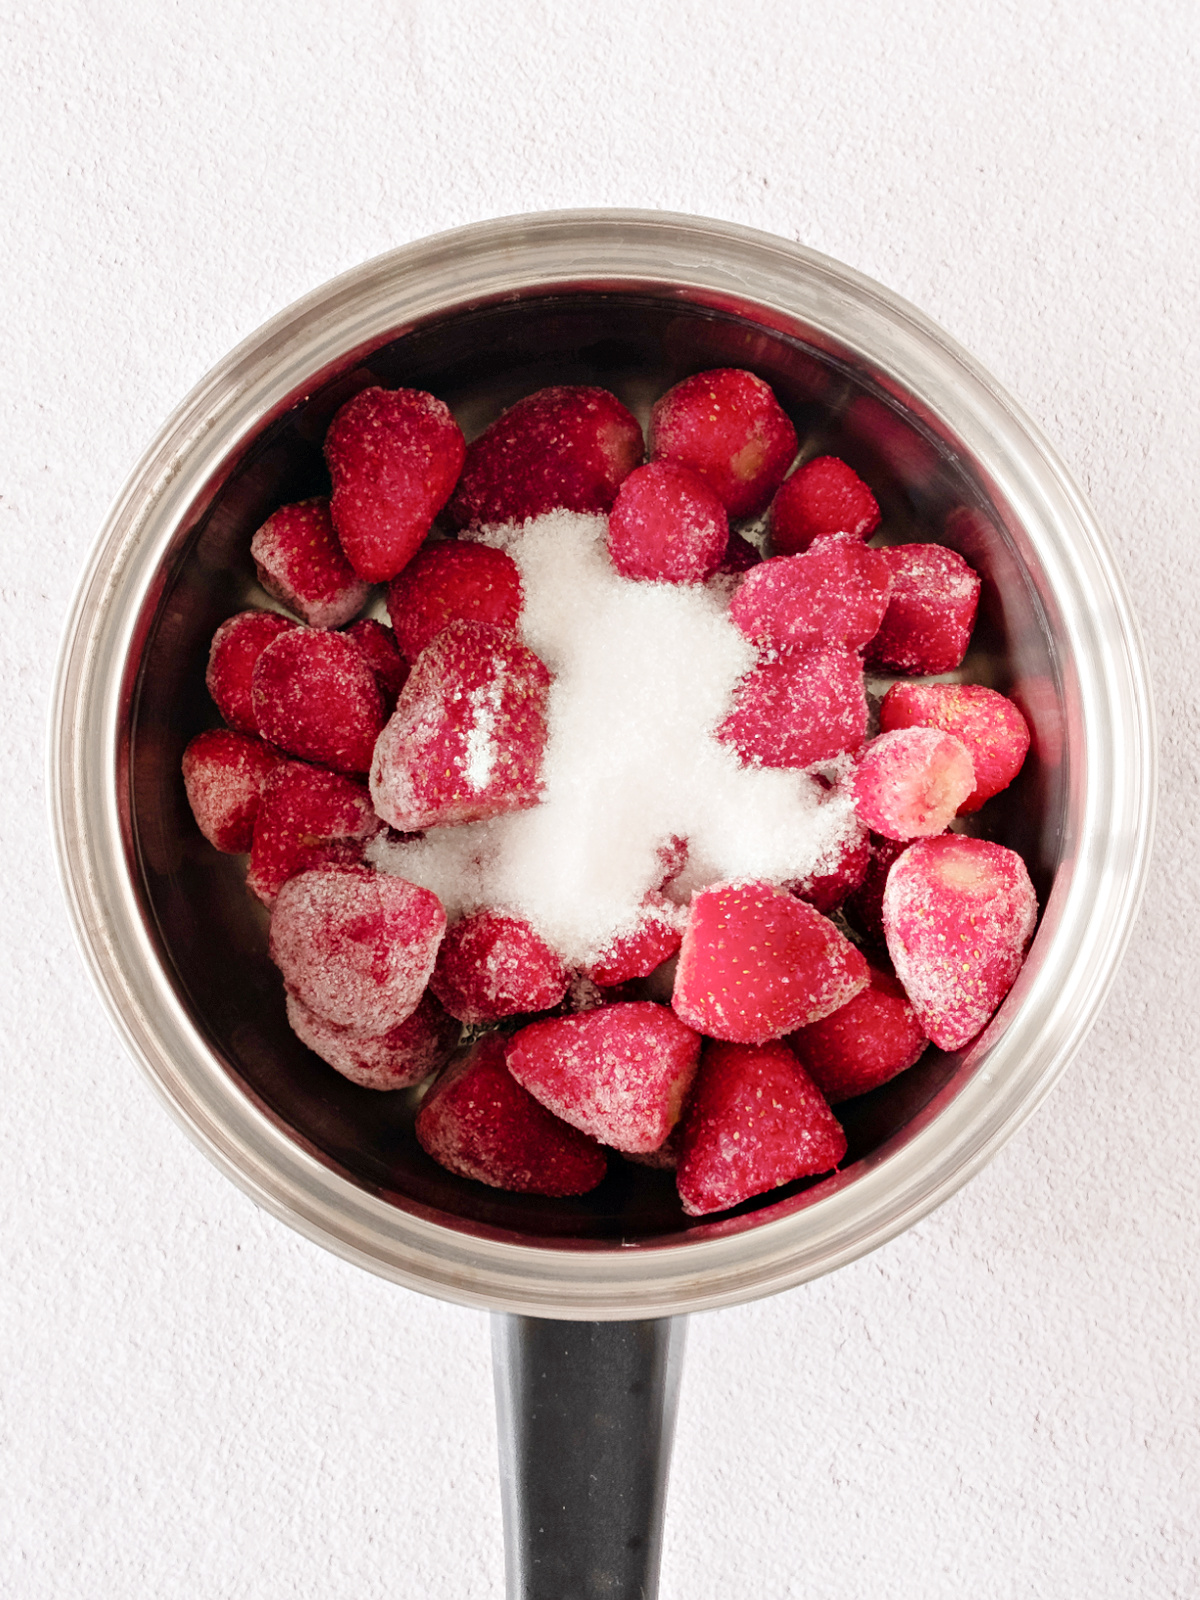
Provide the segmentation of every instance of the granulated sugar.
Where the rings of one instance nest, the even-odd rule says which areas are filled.
[[[690,586],[627,580],[616,574],[606,553],[606,518],[555,511],[520,526],[487,530],[482,539],[508,551],[520,569],[525,595],[521,635],[555,675],[549,698],[549,737],[543,763],[544,803],[532,809],[477,823],[429,830],[423,839],[397,844],[376,840],[367,853],[379,867],[436,892],[451,919],[486,905],[526,919],[571,965],[587,965],[613,935],[632,929],[647,894],[657,888],[663,871],[657,851],[674,836],[688,840],[688,863],[668,891],[676,900],[711,882],[745,877],[783,883],[831,868],[854,823],[850,799],[801,772],[742,768],[733,752],[710,736],[730,710],[735,684],[754,662],[754,650],[728,620],[728,585]]]

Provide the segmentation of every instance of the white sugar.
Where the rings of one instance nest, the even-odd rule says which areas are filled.
[[[604,518],[555,511],[517,528],[492,529],[483,537],[509,551],[521,571],[525,597],[521,635],[555,675],[549,698],[549,737],[543,764],[544,800],[538,807],[481,823],[431,830],[420,840],[402,844],[374,843],[369,853],[381,867],[437,892],[451,918],[485,905],[523,917],[573,965],[589,963],[613,934],[633,926],[644,898],[662,879],[659,849],[674,835],[688,840],[688,864],[670,892],[678,898],[711,881],[751,877],[779,883],[830,868],[854,823],[849,800],[799,772],[742,768],[733,752],[710,737],[731,707],[735,684],[754,662],[753,649],[727,619],[728,586],[683,586],[623,580],[607,557]],[[480,706],[469,761],[471,783],[493,761],[489,708]]]

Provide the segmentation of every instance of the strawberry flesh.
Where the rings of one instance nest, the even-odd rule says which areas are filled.
[[[896,840],[932,836],[942,833],[975,787],[974,767],[967,746],[955,736],[936,728],[915,726],[884,733],[869,743],[859,756],[850,784],[857,815],[871,831]]]
[[[958,806],[959,815],[976,812],[989,798],[1006,788],[1022,767],[1031,740],[1025,717],[1010,699],[982,685],[963,685],[896,683],[889,690],[880,706],[880,726],[883,733],[915,726],[938,728],[960,739],[971,755],[975,780],[973,792]]]

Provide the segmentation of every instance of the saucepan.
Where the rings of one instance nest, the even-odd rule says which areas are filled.
[[[281,314],[223,360],[164,425],[117,499],[78,592],[61,655],[52,743],[52,801],[62,879],[86,962],[116,1027],[170,1110],[208,1157],[259,1203],[313,1240],[398,1284],[494,1312],[510,1596],[653,1596],[683,1314],[773,1293],[839,1267],[905,1230],[975,1174],[1043,1099],[1097,1015],[1131,929],[1148,862],[1154,793],[1153,723],[1145,662],[1122,582],[1088,505],[1035,425],[968,355],[910,305],[850,269],[787,241],[719,222],[647,212],[581,211],[496,220],[410,245],[345,274]],[[277,505],[324,490],[320,443],[332,412],[365,382],[430,389],[449,403],[469,438],[515,399],[548,383],[601,383],[644,419],[652,399],[685,374],[712,367],[749,367],[775,387],[807,451],[843,455],[876,489],[888,534],[954,544],[984,578],[980,617],[963,675],[1011,694],[1027,715],[1034,741],[1021,777],[975,824],[1025,857],[1042,907],[1037,933],[1016,985],[984,1033],[956,1055],[931,1050],[907,1074],[841,1108],[850,1150],[834,1176],[792,1184],[713,1219],[685,1218],[668,1174],[623,1163],[590,1195],[563,1201],[500,1193],[435,1167],[412,1135],[418,1091],[376,1094],[338,1078],[289,1032],[279,976],[267,958],[266,915],[245,891],[243,864],[206,846],[187,809],[179,762],[188,739],[217,718],[203,686],[208,643],[223,618],[262,599],[248,552],[250,535]]]

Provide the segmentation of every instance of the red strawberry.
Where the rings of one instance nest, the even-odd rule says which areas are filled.
[[[540,766],[547,735],[546,704],[551,677],[541,660],[511,634],[486,623],[456,622],[446,627],[418,658],[392,717],[376,745],[370,787],[378,814],[403,832],[479,820],[535,805],[540,796]]]
[[[483,622],[515,633],[523,602],[521,579],[515,563],[505,552],[483,545],[449,540],[425,545],[389,586],[388,608],[399,647],[410,663],[452,621]]]
[[[361,860],[364,844],[384,826],[373,810],[366,787],[338,773],[296,762],[284,762],[267,779],[253,834],[247,885],[269,907],[286,880],[322,864],[354,864]]]
[[[616,571],[626,578],[685,584],[703,583],[721,567],[729,542],[728,517],[720,500],[704,480],[684,466],[657,460],[634,470],[619,487],[610,515],[607,539],[610,556]]]
[[[826,538],[806,554],[776,558],[763,562],[747,575],[731,602],[729,617],[748,639],[780,646],[815,647],[838,645],[860,650],[875,636],[885,613],[892,586],[891,567],[885,555],[864,545]]]
[[[664,890],[683,870],[688,858],[688,845],[687,840],[677,835],[672,835],[657,848],[656,856],[662,868],[662,875],[657,885],[659,891]]]
[[[825,915],[839,908],[847,897],[860,888],[866,876],[871,860],[870,838],[867,829],[857,822],[842,844],[834,861],[821,863],[821,869],[812,873],[808,877],[785,884],[787,890]]]
[[[735,532],[730,534],[722,562],[717,571],[719,575],[734,577],[748,571],[757,565],[763,559],[757,548],[741,535]]]
[[[336,538],[327,499],[315,498],[280,508],[255,532],[249,548],[263,588],[315,628],[336,628],[348,622],[366,603],[370,586],[355,573]]]
[[[872,966],[868,986],[838,1011],[790,1036],[786,1041],[831,1105],[861,1095],[886,1082],[915,1063],[929,1042],[901,985],[895,978]]]
[[[844,532],[864,541],[872,535],[880,521],[880,509],[868,486],[844,461],[831,455],[815,458],[796,470],[781,486],[770,508],[770,532],[774,551],[785,556],[806,551],[816,538]]]
[[[803,769],[861,744],[867,729],[867,708],[861,660],[856,652],[838,647],[824,650],[787,651],[759,663],[738,684],[733,711],[717,729],[715,738],[735,748],[744,765]]]
[[[867,961],[828,919],[784,891],[761,881],[714,885],[694,895],[680,953],[672,1004],[683,1021],[712,1037],[742,1043],[760,1043],[781,1037],[845,1005],[868,981]]]
[[[238,854],[249,850],[263,786],[282,758],[277,751],[256,736],[223,729],[202,732],[190,741],[183,754],[182,771],[189,804],[201,833],[219,851]]]
[[[1003,846],[974,838],[949,835],[912,844],[891,868],[883,898],[883,920],[889,951],[898,976],[926,1032],[941,1049],[959,1050],[977,1035],[1014,983],[1037,920],[1037,899],[1020,856]]]
[[[677,951],[682,939],[681,910],[662,900],[648,903],[635,927],[610,939],[595,960],[586,970],[586,976],[601,987],[612,987],[650,974]]]
[[[259,732],[252,702],[252,676],[255,665],[261,652],[282,633],[299,629],[299,624],[274,612],[248,609],[223,622],[213,636],[206,676],[207,688],[223,718],[231,728],[248,733]]]
[[[450,1014],[469,1026],[514,1015],[551,1009],[561,1001],[567,988],[569,974],[555,951],[525,921],[490,910],[482,910],[466,917],[447,930],[429,986]]]
[[[427,1154],[448,1170],[494,1187],[525,1193],[564,1196],[587,1193],[605,1177],[607,1156],[594,1141],[553,1116],[514,1080],[504,1065],[505,1039],[496,1033],[481,1038],[469,1055],[448,1069],[425,1098],[415,1124],[416,1137]]]
[[[651,413],[649,459],[667,461],[688,467],[706,481],[733,518],[754,516],[766,507],[795,455],[797,443],[794,427],[767,384],[748,370],[721,368],[695,374],[669,389],[655,404]]]
[[[465,466],[447,513],[458,527],[525,521],[558,507],[578,512],[608,512],[620,484],[643,456],[642,431],[633,415],[609,392],[598,387],[562,385],[542,389],[520,400],[495,421],[468,447]]]
[[[977,811],[985,801],[1008,786],[1022,766],[1030,744],[1029,728],[1019,709],[1007,697],[980,685],[960,685],[897,683],[890,688],[880,707],[880,727],[885,732],[916,726],[939,728],[959,738],[969,751],[974,768],[975,788],[958,809],[960,815]]]
[[[611,1147],[631,1151],[655,1150],[664,1142],[679,1115],[696,1070],[702,1040],[667,1008],[650,1002],[628,1002],[603,1007],[578,1015],[534,1023],[511,1037],[506,1059],[512,1076],[554,1114]]]
[[[723,1210],[796,1179],[834,1170],[845,1154],[848,1141],[818,1089],[784,1043],[707,1045],[683,1127],[676,1180],[685,1213],[696,1217]]]
[[[324,449],[333,484],[331,513],[340,543],[356,573],[370,582],[384,582],[395,576],[416,552],[454,487],[464,462],[466,444],[446,404],[426,392],[410,389],[363,389],[337,411],[326,434]]]
[[[259,655],[252,677],[252,703],[261,734],[291,754],[349,774],[368,771],[376,741],[384,725],[383,703],[376,679],[360,648],[344,635],[309,629],[296,629],[277,638]]]
[[[846,901],[846,908],[858,928],[875,942],[882,945],[885,941],[882,919],[882,900],[888,874],[892,864],[907,847],[907,841],[896,841],[877,834],[869,834],[869,861],[861,884],[851,892]]]
[[[303,1043],[347,1079],[365,1088],[386,1091],[407,1088],[421,1081],[445,1062],[459,1041],[461,1026],[446,1014],[427,992],[406,1020],[382,1035],[363,1035],[329,1022],[304,1006],[292,995],[287,996],[287,1015],[290,1026]]]
[[[398,648],[395,635],[391,629],[374,619],[361,619],[345,629],[345,636],[353,640],[362,653],[373,673],[387,714],[393,711],[400,691],[407,678],[409,669]]]
[[[962,663],[970,640],[981,586],[979,577],[955,551],[935,543],[889,546],[882,552],[892,565],[893,589],[882,624],[867,650],[867,661],[888,670],[915,675],[930,675],[952,671]]]
[[[287,990],[324,1020],[368,1034],[386,1034],[415,1011],[432,970],[445,925],[445,915],[437,896],[402,879],[359,867],[321,866],[291,878],[281,887],[271,919],[269,954],[282,973]]]
[[[861,820],[874,832],[895,840],[928,837],[942,833],[975,787],[972,759],[962,740],[931,727],[909,727],[880,735],[860,754],[851,782],[854,805]]]

